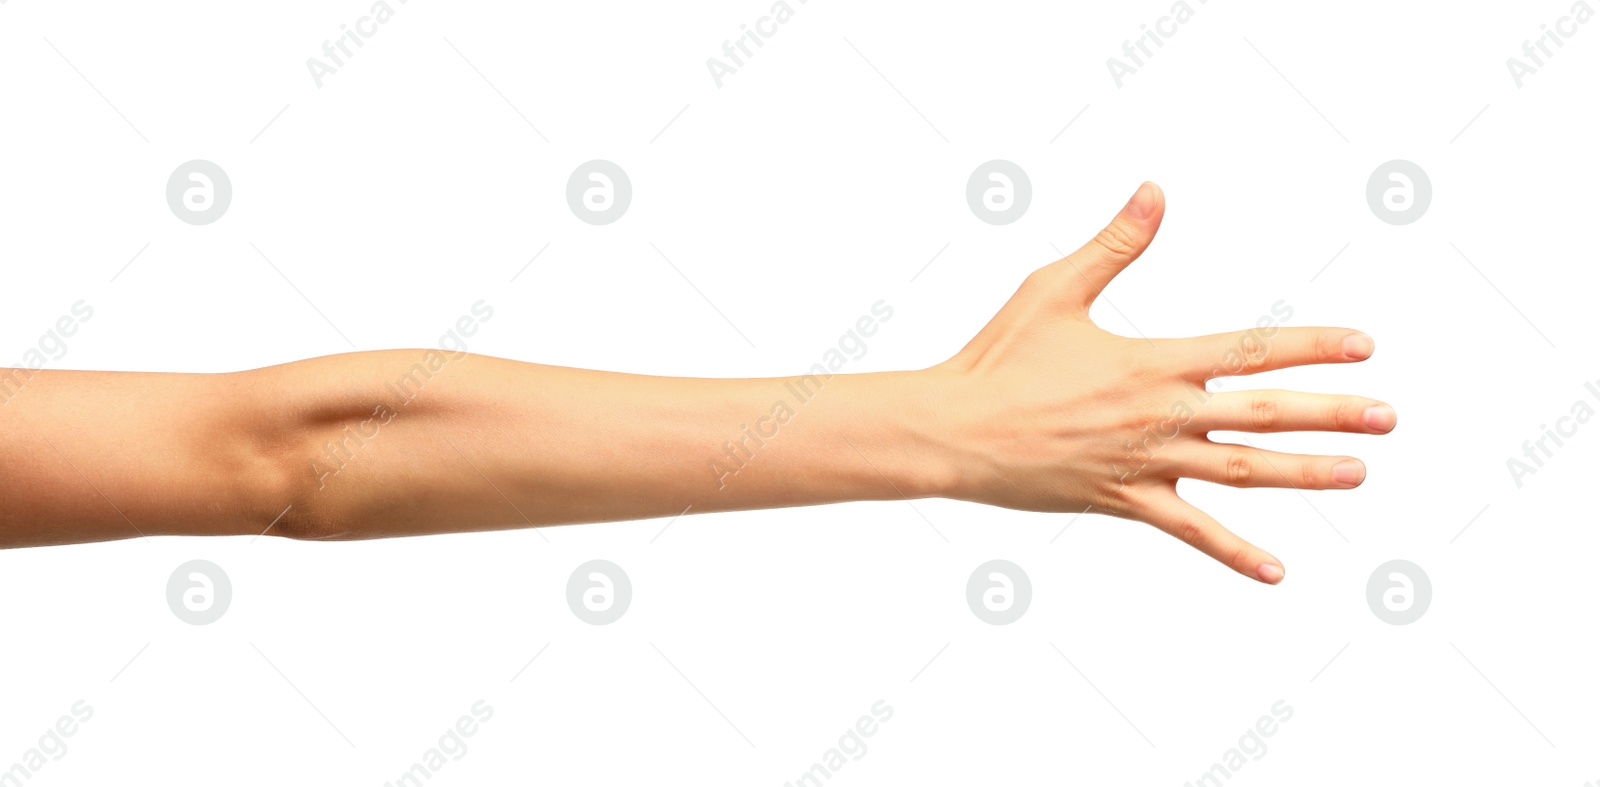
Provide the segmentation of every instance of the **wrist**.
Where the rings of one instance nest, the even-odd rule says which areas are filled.
[[[846,458],[867,464],[866,472],[873,476],[867,480],[881,485],[886,480],[893,485],[889,498],[901,496],[912,499],[954,496],[959,487],[959,471],[948,435],[949,418],[941,401],[949,395],[948,387],[953,381],[949,373],[935,368],[915,371],[872,373],[860,375],[865,403],[861,411],[864,416],[847,435],[860,457],[850,456]]]

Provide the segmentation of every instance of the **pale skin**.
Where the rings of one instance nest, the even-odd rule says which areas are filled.
[[[1211,441],[1208,432],[1327,431],[1382,435],[1395,427],[1394,409],[1366,397],[1266,390],[1199,394],[1208,378],[1304,365],[1363,361],[1373,353],[1373,340],[1354,329],[1288,326],[1187,339],[1130,339],[1101,330],[1087,316],[1101,290],[1148,247],[1164,214],[1164,195],[1147,182],[1099,235],[1071,254],[1034,272],[978,335],[948,361],[917,371],[834,375],[827,379],[698,379],[630,375],[427,350],[357,352],[220,375],[41,370],[10,376],[0,411],[0,467],[7,489],[0,501],[0,547],[43,546],[157,535],[267,535],[311,540],[356,539],[611,521],[865,500],[942,497],[1030,511],[1075,514],[1088,510],[1152,524],[1249,578],[1274,585],[1284,577],[1283,563],[1177,496],[1177,480],[1187,478],[1241,487],[1353,489],[1365,478],[1365,466],[1353,457],[1278,453]],[[729,468],[725,444],[788,395],[787,382],[816,390],[739,468]]]

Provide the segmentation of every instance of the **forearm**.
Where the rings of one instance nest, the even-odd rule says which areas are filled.
[[[930,434],[930,392],[913,372],[762,379],[699,379],[644,376],[540,365],[446,351],[398,350],[328,356],[268,368],[218,375],[39,372],[6,405],[8,483],[32,485],[0,512],[0,530],[8,547],[166,534],[266,534],[315,539],[362,538],[601,521],[936,494],[949,478]]]
[[[291,518],[312,537],[351,538],[646,518],[681,514],[934,494],[944,479],[917,403],[927,397],[909,372],[781,379],[702,379],[655,377],[531,364],[489,357],[428,351],[395,351],[328,357],[239,375],[261,379],[267,403],[316,392],[293,408],[285,446],[298,451],[303,485]]]

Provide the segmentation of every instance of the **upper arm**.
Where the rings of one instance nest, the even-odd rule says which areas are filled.
[[[6,486],[0,497],[0,546],[18,547],[173,534],[232,534],[262,531],[283,506],[273,508],[276,498],[292,495],[292,481],[286,477],[281,424],[269,406],[249,390],[250,374],[188,374],[17,370],[0,407],[0,474]]]

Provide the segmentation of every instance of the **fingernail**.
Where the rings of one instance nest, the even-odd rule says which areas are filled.
[[[1332,479],[1336,483],[1352,487],[1358,485],[1364,480],[1366,472],[1363,463],[1358,460],[1344,460],[1334,465],[1332,469]]]
[[[1348,358],[1355,360],[1364,360],[1372,355],[1374,350],[1374,342],[1371,337],[1363,333],[1357,333],[1346,337],[1342,343],[1342,350]]]
[[[1284,571],[1281,566],[1271,563],[1262,563],[1258,568],[1257,573],[1260,580],[1268,584],[1277,584],[1284,578]]]
[[[1378,432],[1387,432],[1393,429],[1397,422],[1397,414],[1392,408],[1386,405],[1376,405],[1366,409],[1363,414],[1363,422],[1368,428]]]
[[[1132,218],[1140,220],[1148,218],[1154,211],[1158,195],[1157,187],[1152,183],[1146,180],[1138,189],[1125,206],[1124,212]]]

